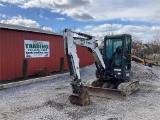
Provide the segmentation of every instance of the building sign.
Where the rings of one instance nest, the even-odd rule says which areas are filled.
[[[24,40],[24,46],[25,58],[30,58],[45,57],[50,57],[50,53],[49,42],[47,41],[42,41],[28,40]]]

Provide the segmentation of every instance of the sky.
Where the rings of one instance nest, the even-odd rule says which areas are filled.
[[[144,42],[149,42],[153,40],[153,35],[160,33],[160,0],[0,0],[0,23],[11,24],[41,29],[48,31],[52,31],[59,34],[62,34],[63,30],[66,28],[94,35],[99,39],[102,39],[105,35],[118,34],[131,34],[133,37],[143,41]]]

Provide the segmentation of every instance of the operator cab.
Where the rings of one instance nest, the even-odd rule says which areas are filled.
[[[103,54],[104,60],[106,67],[105,71],[106,76],[108,76],[112,77],[116,79],[119,79],[123,81],[129,81],[130,77],[131,65],[131,35],[127,34],[121,34],[123,35],[119,35],[105,36],[104,41],[104,50]]]

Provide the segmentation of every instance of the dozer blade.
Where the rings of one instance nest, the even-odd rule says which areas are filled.
[[[87,89],[84,88],[83,92],[84,93],[80,95],[72,93],[69,97],[70,102],[73,104],[81,106],[89,105],[91,102],[90,96]]]
[[[89,93],[89,95],[94,96],[106,98],[113,99],[123,99],[124,98],[123,93],[122,91],[115,89],[104,88],[89,86],[85,86],[86,90],[87,89]]]

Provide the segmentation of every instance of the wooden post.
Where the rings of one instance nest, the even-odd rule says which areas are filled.
[[[26,79],[27,77],[27,72],[28,64],[28,60],[27,59],[23,59],[23,64],[22,73],[23,79]]]
[[[60,72],[63,72],[64,70],[64,58],[62,56],[60,59]]]

